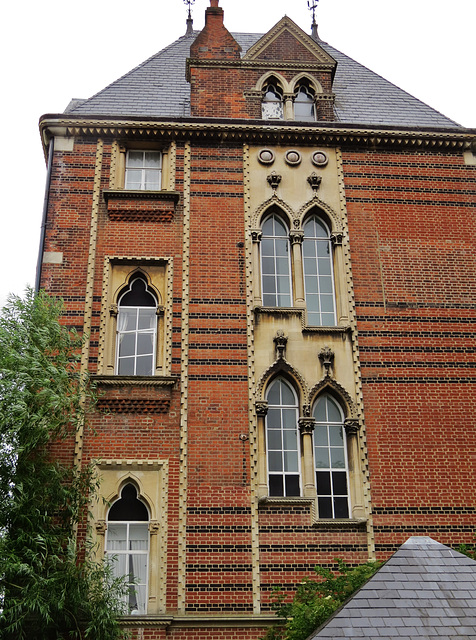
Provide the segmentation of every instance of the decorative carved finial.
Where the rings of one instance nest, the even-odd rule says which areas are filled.
[[[316,19],[315,18],[315,14],[318,4],[319,0],[308,0],[307,5],[308,3],[308,7],[312,12],[312,16],[311,35],[313,39],[317,40],[319,39],[318,35]]]
[[[188,7],[187,27],[185,36],[189,36],[193,34],[193,21],[191,13],[191,7],[195,2],[195,0],[183,0],[184,2]]]
[[[285,352],[286,347],[288,339],[282,330],[278,330],[274,339],[276,350],[276,354],[278,359],[284,358]]]
[[[326,376],[330,376],[330,371],[334,358],[334,353],[329,346],[324,346],[321,350],[318,355],[319,359],[324,367],[326,372]]]
[[[276,174],[276,172],[272,172],[271,174],[267,176],[267,180],[273,191],[276,191],[282,179],[281,175]]]
[[[321,183],[322,177],[317,175],[314,171],[307,179],[307,180],[314,192],[315,193],[317,193]]]

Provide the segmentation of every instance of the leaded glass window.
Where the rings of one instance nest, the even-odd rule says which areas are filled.
[[[144,279],[137,276],[119,298],[118,305],[116,355],[116,371],[118,375],[137,375],[148,376],[153,375],[155,368],[155,361],[157,334],[157,302],[155,297],[148,289]]]
[[[326,394],[320,397],[315,406],[313,414],[316,421],[314,432],[314,450],[319,518],[349,518],[348,465],[343,411],[330,395]]]
[[[265,220],[262,229],[261,254],[262,294],[264,306],[283,307],[288,307],[292,306],[291,271],[289,233],[288,228],[281,218],[276,215],[272,215]]]
[[[137,498],[137,488],[131,483],[127,483],[122,490],[120,499],[113,504],[108,513],[106,536],[106,554],[109,558],[114,578],[125,578],[126,591],[124,595],[124,601],[127,613],[132,615],[147,614],[149,546],[149,516],[147,506]]]
[[[290,385],[281,378],[277,378],[270,386],[267,394],[268,410],[266,418],[266,437],[269,496],[300,496],[300,452],[298,430],[298,404],[296,394]]]
[[[162,156],[161,152],[151,151],[128,151],[126,158],[125,189],[134,190],[160,190],[161,186]]]
[[[329,231],[326,224],[318,217],[314,215],[308,219],[304,226],[303,257],[304,282],[307,311],[307,321],[309,326],[335,326],[336,322],[333,266],[332,255],[332,248]]]

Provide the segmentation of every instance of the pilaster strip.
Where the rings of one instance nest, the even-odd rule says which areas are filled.
[[[340,210],[342,222],[343,236],[342,244],[344,257],[345,278],[347,287],[349,306],[349,318],[352,337],[351,343],[353,359],[357,417],[362,426],[358,434],[360,461],[362,471],[364,475],[363,480],[364,507],[367,520],[367,540],[369,560],[375,560],[375,540],[371,506],[370,483],[364,414],[362,386],[356,312],[351,264],[351,260],[346,202],[342,152],[340,148],[336,148],[337,172],[338,177]]]
[[[181,405],[180,414],[181,418],[180,439],[179,503],[178,544],[178,600],[177,605],[179,613],[185,614],[186,602],[186,524],[187,502],[187,485],[188,477],[187,458],[188,400],[188,363],[189,341],[189,295],[190,249],[190,200],[191,178],[191,143],[186,141],[184,149],[184,181],[183,204],[183,245],[182,268],[182,312],[181,335]]]
[[[255,615],[260,615],[260,580],[259,557],[259,522],[258,499],[259,479],[258,475],[259,461],[257,422],[255,403],[255,369],[254,336],[253,287],[253,244],[251,220],[250,183],[250,155],[249,146],[245,144],[243,149],[244,210],[246,235],[245,250],[247,325],[248,373],[249,436],[250,440],[250,480],[251,514],[252,566],[253,611]]]
[[[112,141],[111,150],[110,171],[109,188],[114,189],[117,184],[117,173],[118,157],[120,152],[119,149],[119,144],[117,140]]]
[[[100,329],[98,341],[98,356],[97,373],[100,374],[105,372],[105,351],[107,335],[106,337],[107,312],[108,314],[107,306],[107,302],[109,299],[109,285],[110,259],[107,255],[104,260],[102,287],[102,299],[100,321]]]
[[[174,191],[176,187],[175,183],[176,177],[176,143],[175,141],[170,144],[169,151],[169,190]]]
[[[83,328],[83,334],[85,337],[81,356],[80,373],[82,381],[85,381],[87,376],[90,350],[90,337],[92,321],[94,280],[99,209],[101,177],[103,154],[103,139],[98,139],[97,145],[91,215],[89,247],[86,281],[85,300]],[[82,462],[82,452],[84,425],[77,430],[75,441],[74,465],[79,468]],[[83,408],[85,403],[85,398],[83,395],[82,402]]]

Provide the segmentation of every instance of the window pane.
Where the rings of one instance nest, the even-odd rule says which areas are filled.
[[[136,340],[136,333],[128,333],[124,334],[119,334],[119,357],[129,356],[133,356],[135,354]]]
[[[316,447],[315,452],[315,460],[316,468],[329,468],[329,451],[327,447],[326,448],[320,447]]]
[[[297,450],[297,434],[296,430],[283,430],[283,448],[286,450]]]
[[[306,275],[305,277],[305,281],[306,295],[309,296],[313,295],[318,293],[318,280],[317,276],[313,275],[312,276]]]
[[[160,190],[160,172],[153,170],[145,170],[144,175],[145,173],[145,188],[149,190]]]
[[[298,471],[298,458],[297,451],[284,451],[284,470],[288,472]]]
[[[341,425],[330,425],[329,428],[329,436],[331,445],[343,446],[343,430]]]
[[[347,481],[346,472],[332,472],[332,479],[333,493],[336,495],[341,495],[347,496]]]
[[[331,447],[330,452],[331,450],[331,467],[334,468],[345,469],[345,457],[343,448]]]
[[[296,430],[297,422],[296,409],[282,409],[283,428],[285,429],[292,430],[295,434]]]
[[[347,498],[337,497],[334,498],[334,502],[335,518],[349,518],[348,502]]]
[[[107,550],[126,550],[127,524],[114,524],[108,523],[107,530]]]
[[[314,441],[316,446],[328,446],[328,434],[327,427],[318,425],[316,425],[314,432]]]
[[[331,397],[327,397],[327,402],[328,422],[335,422],[342,423],[342,418],[341,413],[339,409]]]
[[[319,518],[333,518],[332,509],[332,503],[330,497],[318,497],[318,510]]]
[[[148,329],[154,329],[156,324],[156,311],[154,307],[149,309],[139,309],[138,328],[139,330]]]
[[[116,578],[121,578],[125,576],[127,568],[127,554],[115,554],[113,550],[111,553],[108,553],[108,561],[112,569],[113,575]]]
[[[282,450],[282,434],[280,430],[268,429],[268,450]]]
[[[268,428],[281,428],[281,410],[273,408],[268,408],[267,421]],[[279,404],[279,388],[275,386],[276,387],[272,388],[268,394],[268,400],[269,404]],[[276,400],[276,395],[278,396]]]
[[[139,333],[137,336],[137,354],[141,354],[143,355],[148,354],[152,354],[153,350],[153,337],[154,337],[152,333]]]
[[[135,358],[131,357],[132,358],[123,358],[119,359],[118,364],[118,375],[128,376],[130,375],[134,375]]]
[[[282,451],[268,451],[268,457],[269,471],[283,471]]]
[[[317,483],[317,491],[319,495],[331,495],[331,481],[330,472],[319,471],[316,473]]]
[[[130,524],[129,528],[130,550],[147,550],[149,537],[148,524]]]
[[[285,405],[291,405],[295,406],[296,402],[292,389],[288,385],[283,382],[280,382],[281,388],[282,400],[282,404]]]
[[[287,475],[285,478],[286,492],[286,496],[300,496],[300,484],[299,475]]]
[[[307,276],[316,276],[317,274],[317,262],[315,258],[311,258],[307,257],[309,258],[304,258],[304,269]]]
[[[283,481],[283,477],[280,475],[269,475],[269,496],[283,496],[284,494]]]
[[[145,151],[145,156],[145,163],[144,161],[145,166],[151,168],[160,169],[161,163],[161,154],[158,152]]]
[[[275,277],[273,276],[266,276],[266,274],[263,278],[263,283],[264,295],[268,294],[269,295],[274,294],[276,291],[276,284]]]
[[[142,167],[143,163],[143,152],[141,151],[129,151],[127,155],[127,167]]]
[[[132,308],[130,309],[121,307],[118,316],[118,331],[121,332],[128,331],[132,331],[136,330],[137,324],[137,310]]]
[[[153,374],[153,355],[147,356],[141,356],[137,357],[136,362],[136,375],[143,376],[149,376]]]

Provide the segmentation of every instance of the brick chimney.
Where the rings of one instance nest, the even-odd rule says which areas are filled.
[[[190,57],[194,59],[240,59],[241,48],[225,27],[224,24],[224,11],[219,5],[219,0],[210,0],[210,6],[206,9],[205,26],[195,40],[190,49]]]

